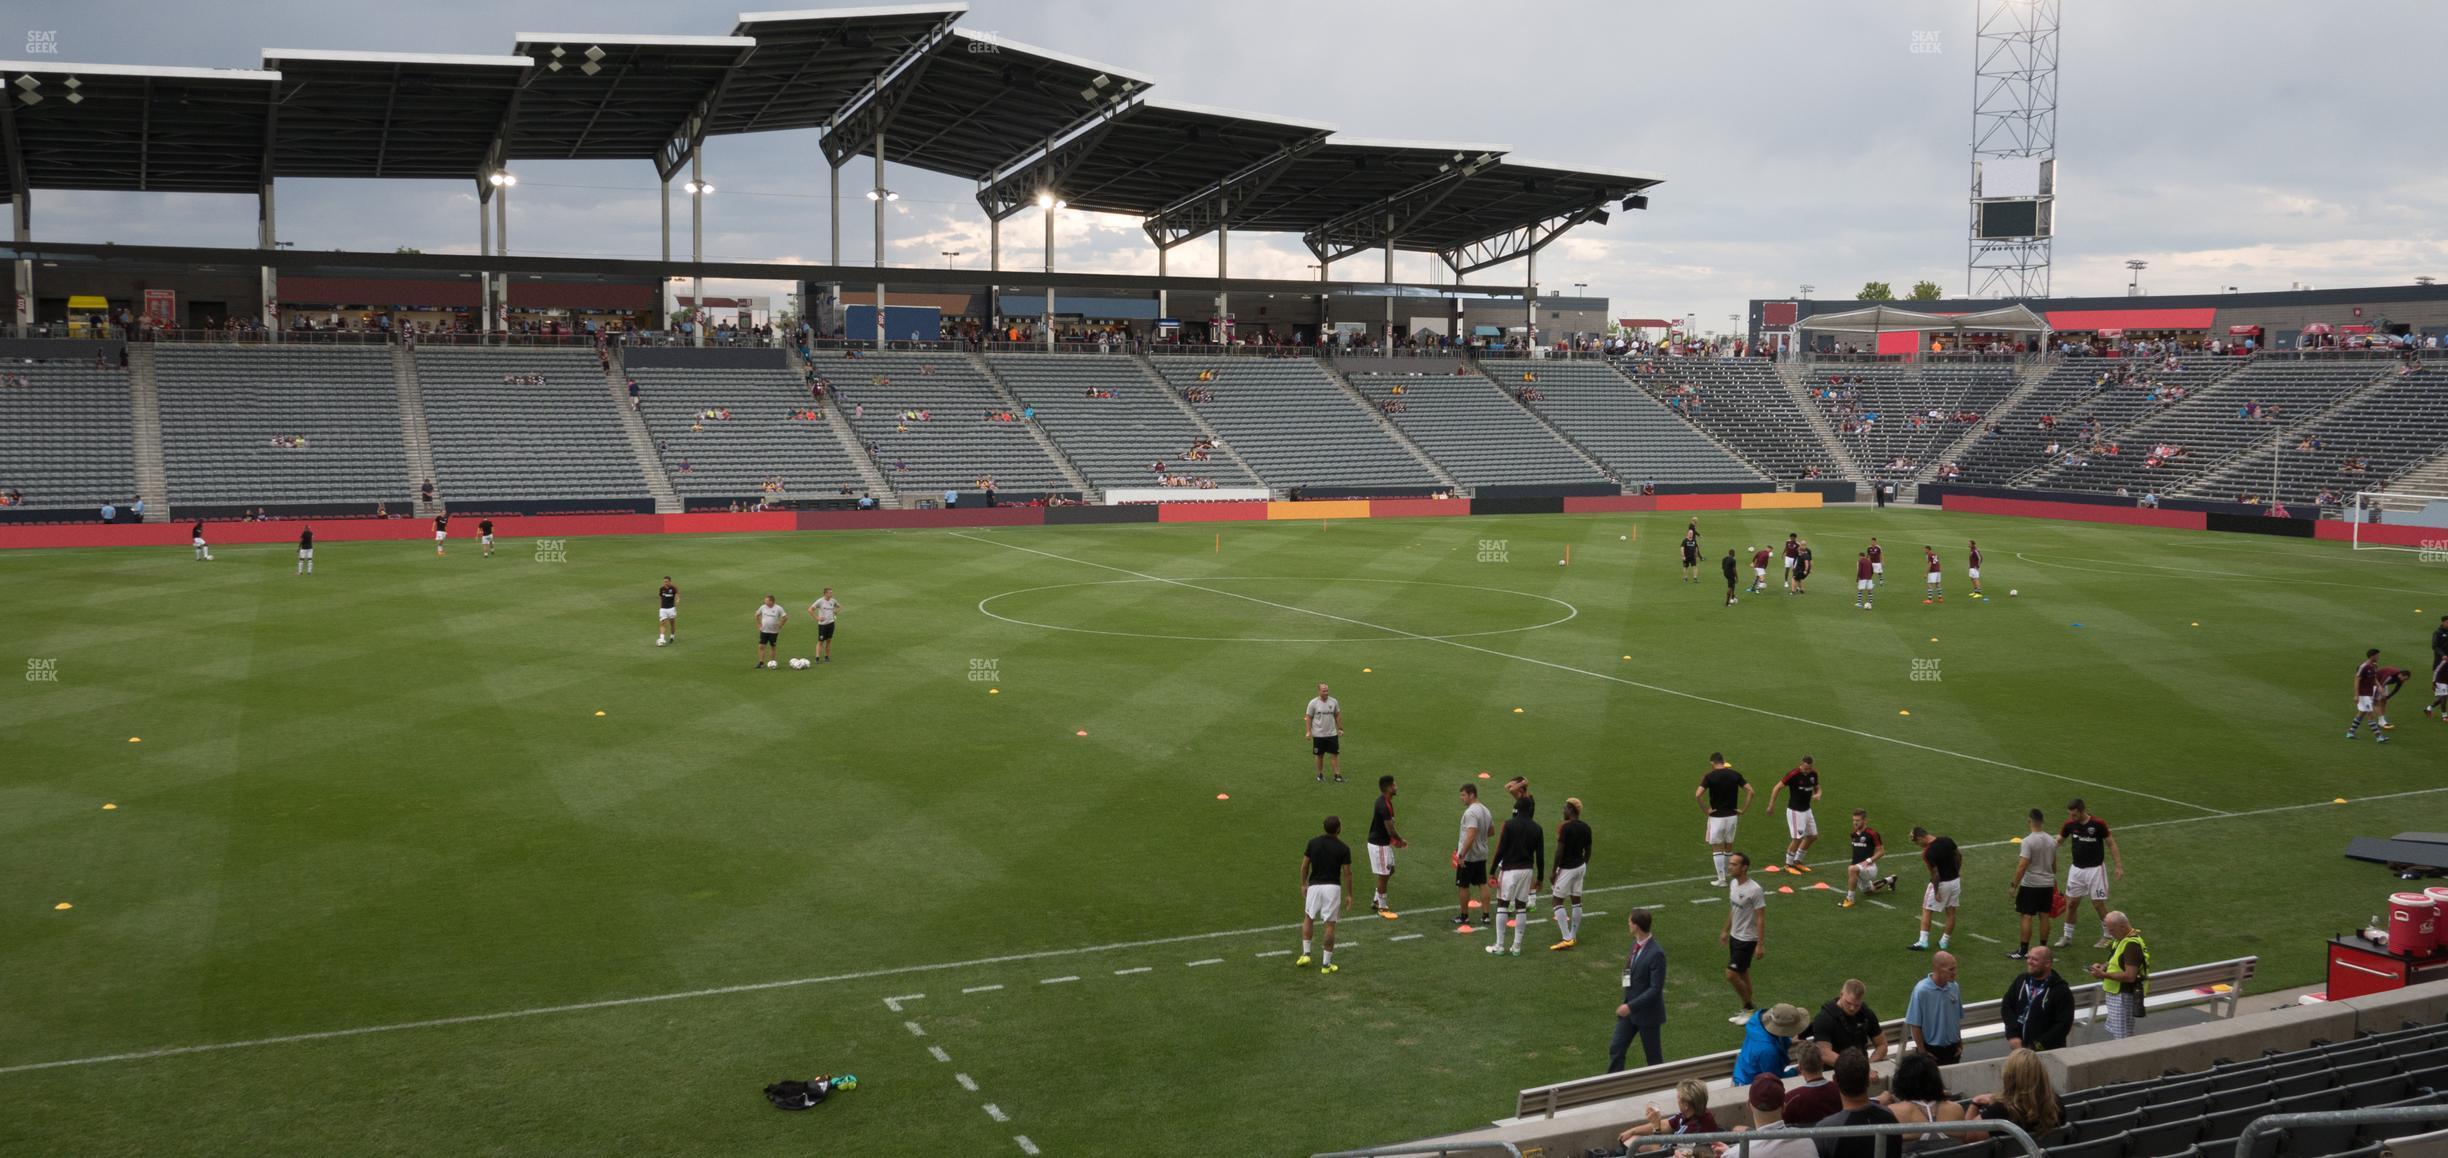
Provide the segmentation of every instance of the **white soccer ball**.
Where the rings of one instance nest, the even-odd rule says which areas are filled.
[[[1619,535],[1619,541],[1628,541],[1628,535]]]
[[[769,669],[776,669],[780,666],[778,661],[768,660],[766,666]]]
[[[790,662],[790,666],[795,670],[805,670],[811,666],[811,661],[803,657],[795,657]]]
[[[2019,595],[2019,590],[2015,589],[2009,589],[2009,596],[2011,597]]]

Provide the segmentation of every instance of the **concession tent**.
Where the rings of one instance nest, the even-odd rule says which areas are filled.
[[[1913,355],[1920,350],[1922,333],[1949,332],[1960,340],[1963,333],[2049,333],[2049,322],[2030,309],[2018,304],[1966,314],[1935,314],[1880,304],[1859,309],[1803,318],[1794,328],[1798,334],[1832,333],[1873,335],[1874,347],[1879,354]]]

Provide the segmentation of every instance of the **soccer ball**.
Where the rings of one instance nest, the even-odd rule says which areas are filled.
[[[658,636],[655,645],[659,647],[667,645],[669,641],[667,637]]]
[[[811,666],[811,661],[803,657],[794,657],[790,662],[790,666],[795,670],[805,670]]]
[[[2009,589],[2009,597],[2017,596],[2019,595],[2019,591],[2015,589]]]
[[[780,666],[778,661],[772,660],[768,660],[766,666],[769,669],[776,669]]]

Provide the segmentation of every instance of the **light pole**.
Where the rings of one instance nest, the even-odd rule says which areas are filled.
[[[702,295],[702,214],[704,198],[716,192],[714,185],[704,179],[697,155],[691,154],[691,178],[682,187],[690,197],[691,221],[692,302],[693,309],[692,344],[699,347],[705,345],[708,317]]]
[[[2140,296],[2138,282],[2139,272],[2148,267],[2149,262],[2139,259],[2129,259],[2123,264],[2132,272],[2129,284],[2129,296]]]
[[[2428,275],[2419,275],[2414,278],[2414,282],[2419,286],[2425,287],[2429,287],[2433,285],[2436,279],[2432,276]]]
[[[945,257],[947,261],[947,270],[953,269],[953,260],[963,255],[964,251],[954,250],[952,251],[939,251],[939,255]]]
[[[1067,202],[1057,197],[1050,189],[1039,192],[1037,203],[1044,212],[1044,270],[1049,276],[1044,292],[1044,308],[1043,319],[1046,351],[1052,352],[1055,345],[1055,291],[1050,275],[1054,272],[1056,229],[1055,213],[1067,207]]]
[[[1799,285],[1800,295],[1803,300],[1809,300],[1811,292],[1815,289],[1815,285],[1811,283],[1803,283]]]

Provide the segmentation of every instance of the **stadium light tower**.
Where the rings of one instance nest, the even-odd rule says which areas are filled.
[[[2034,298],[2048,295],[2054,231],[2058,40],[2061,0],[1976,0],[1977,20],[1967,282],[1972,297]]]
[[[2144,259],[2129,259],[2124,263],[2126,268],[2131,271],[2129,283],[2129,296],[2140,296],[2141,292],[2138,283],[2139,273],[2150,264]]]

